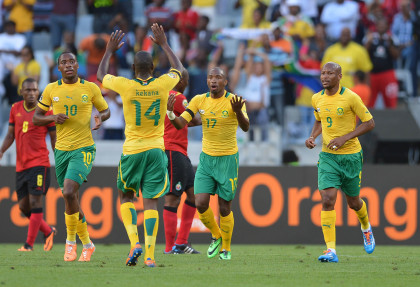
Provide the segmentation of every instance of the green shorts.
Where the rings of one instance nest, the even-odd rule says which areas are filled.
[[[87,181],[87,177],[91,171],[93,162],[95,158],[96,150],[96,145],[95,145],[80,148],[72,151],[63,151],[55,149],[54,153],[55,159],[55,168],[57,180],[60,188],[63,190],[64,184],[64,179],[70,179],[76,182],[80,185],[84,182]]]
[[[194,194],[204,193],[208,193],[212,195],[216,194],[223,199],[230,202],[235,196],[237,188],[239,161],[239,157],[238,153],[226,156],[211,156],[202,152],[200,155],[199,164],[195,175],[194,186]]]
[[[148,150],[137,154],[127,155],[122,154],[118,168],[117,187],[125,193],[128,192],[133,192],[139,197],[139,190],[141,190],[143,198],[158,198],[166,194],[169,190],[169,180],[167,168],[168,160],[165,152],[160,149],[155,148],[155,149]]]
[[[354,197],[360,195],[361,178],[362,172],[363,158],[362,151],[354,154],[333,154],[325,152],[321,152],[319,155],[318,168],[318,186],[319,190],[322,190],[333,187],[342,190],[346,195]]]

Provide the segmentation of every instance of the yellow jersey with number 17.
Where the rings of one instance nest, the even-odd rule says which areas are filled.
[[[233,111],[230,100],[236,95],[234,95],[226,91],[221,98],[212,98],[209,93],[198,95],[192,98],[186,110],[181,115],[187,122],[191,121],[197,112],[200,114],[202,122],[203,131],[202,152],[211,156],[223,156],[235,154],[238,150],[236,134],[238,126],[238,123],[236,115]],[[244,116],[248,119],[245,105],[244,103],[242,110]]]
[[[335,154],[350,154],[360,152],[361,146],[357,137],[348,141],[336,151],[326,148],[331,140],[349,133],[355,130],[356,126],[356,115],[363,123],[373,118],[371,114],[357,94],[346,88],[340,85],[336,94],[330,96],[325,93],[325,89],[312,96],[312,105],[314,109],[314,114],[317,121],[321,121],[323,142],[322,151]]]
[[[180,72],[175,69],[171,69],[168,73],[163,75],[158,78],[149,78],[145,80],[139,79],[129,79],[122,77],[118,77],[108,74],[103,78],[103,87],[110,89],[120,94],[122,100],[125,123],[126,123],[125,132],[126,139],[123,146],[123,154],[134,154],[156,148],[164,150],[164,124],[167,107],[167,103],[170,91],[180,80]]]
[[[62,124],[56,124],[57,135],[57,139],[55,148],[64,151],[72,151],[84,147],[93,145],[94,143],[92,136],[90,122],[91,124],[92,106],[95,106],[98,111],[106,110],[108,106],[102,95],[98,86],[91,82],[80,79],[75,84],[66,84],[61,80],[47,85],[39,101],[38,106],[45,111],[48,111],[52,106],[53,114],[66,114],[69,118]]]

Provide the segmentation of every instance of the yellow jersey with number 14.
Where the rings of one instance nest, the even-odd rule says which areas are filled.
[[[191,121],[197,112],[200,114],[202,122],[203,132],[202,151],[211,156],[223,156],[235,154],[238,150],[236,134],[238,126],[238,123],[236,115],[233,111],[230,101],[234,95],[225,91],[224,95],[219,98],[212,98],[209,93],[194,96],[188,106],[187,110],[180,115],[188,122]],[[244,103],[242,110],[243,114],[248,119],[245,105]]]
[[[146,80],[136,79],[129,79],[122,77],[118,77],[108,74],[103,78],[103,87],[113,90],[120,94],[122,100],[124,116],[126,125],[125,130],[126,139],[123,146],[123,154],[134,154],[156,148],[164,150],[164,124],[167,107],[169,92],[180,81],[180,72],[175,69],[171,69],[168,73],[163,75],[158,78],[150,78]]]
[[[66,84],[61,80],[47,85],[39,101],[38,106],[46,112],[52,107],[53,113],[58,115],[59,113],[66,114],[69,118],[62,124],[56,124],[57,136],[56,149],[64,151],[72,151],[84,147],[93,145],[94,143],[92,136],[90,122],[91,124],[92,106],[95,106],[98,111],[106,110],[108,106],[102,95],[98,86],[91,82],[80,79],[75,84]]]
[[[325,93],[325,89],[312,96],[312,105],[314,109],[314,114],[317,121],[321,121],[323,142],[322,151],[335,154],[350,154],[360,152],[361,146],[357,137],[348,141],[341,147],[335,151],[327,148],[328,143],[333,139],[349,133],[355,130],[356,126],[356,115],[363,123],[373,118],[371,114],[357,94],[346,88],[340,86],[336,94],[330,96]]]

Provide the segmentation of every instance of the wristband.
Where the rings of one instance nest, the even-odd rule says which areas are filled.
[[[172,121],[173,120],[176,118],[175,113],[174,115],[173,111],[166,110],[168,111],[166,112],[169,119],[170,120]]]

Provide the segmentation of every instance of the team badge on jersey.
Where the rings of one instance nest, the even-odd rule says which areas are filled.
[[[168,76],[174,79],[178,78],[177,77],[177,75],[175,73],[171,72],[167,74]]]
[[[337,115],[341,116],[342,114],[343,116],[344,112],[343,108],[339,107],[337,109]]]
[[[82,101],[83,103],[87,103],[88,101],[88,96],[85,94],[84,94],[80,97],[82,97]]]
[[[180,182],[178,182],[175,187],[177,191],[180,191],[182,187]]]
[[[185,98],[182,103],[185,108],[187,108],[188,104],[188,102]]]
[[[58,102],[59,100],[59,98],[58,97],[54,97],[53,100],[54,102]]]
[[[230,115],[229,114],[227,110],[223,110],[225,111],[222,111],[222,118],[226,118]]]

